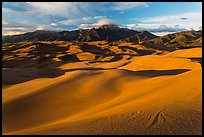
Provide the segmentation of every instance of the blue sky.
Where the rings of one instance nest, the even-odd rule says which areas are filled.
[[[202,27],[202,2],[2,2],[2,35],[8,35],[21,34],[37,30],[49,30],[60,31],[65,30],[88,29],[94,27],[96,28],[106,24],[117,24],[118,26],[136,30],[138,31],[145,30],[149,31],[157,35],[165,35],[165,34],[194,29],[196,30]]]

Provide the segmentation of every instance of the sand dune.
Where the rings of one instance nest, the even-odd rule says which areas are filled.
[[[196,48],[187,49],[177,50],[173,52],[171,52],[165,56],[178,57],[193,58],[194,58],[198,57],[197,58],[199,57],[202,58],[202,48],[198,47]]]
[[[135,57],[129,60],[121,60],[114,62],[102,62],[90,63],[85,61],[83,62],[69,63],[58,67],[59,71],[64,72],[56,77],[36,77],[25,82],[15,84],[4,88],[2,93],[3,121],[3,134],[202,134],[202,83],[202,68],[200,63],[192,61],[190,58],[197,57],[202,58],[200,52],[202,48],[197,49],[191,49],[175,51],[166,55],[150,55]],[[22,68],[14,78],[17,82],[21,74],[26,75],[29,71]],[[3,79],[9,76],[4,74]],[[5,84],[9,81],[5,80]]]

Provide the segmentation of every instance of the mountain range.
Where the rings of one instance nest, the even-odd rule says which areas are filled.
[[[132,30],[125,28],[121,28],[115,25],[104,25],[100,27],[96,29],[96,28],[82,30],[66,31],[59,32],[49,31],[39,30],[34,32],[30,32],[25,34],[12,36],[4,36],[2,39],[3,43],[9,43],[25,41],[65,41],[74,42],[72,41],[79,42],[84,42],[97,41],[106,40],[110,42],[120,40],[124,40],[133,42],[137,42],[140,40],[148,40],[153,38],[157,38],[159,36],[154,35],[149,32],[145,31],[137,32],[139,31]]]
[[[160,37],[153,34],[147,31],[137,31],[126,28],[121,28],[115,25],[111,24],[109,25],[104,25],[98,28],[86,29],[82,30],[64,31],[59,32],[51,31],[38,30],[33,32],[29,32],[24,34],[19,35],[7,36],[3,36],[2,39],[2,43],[15,43],[25,41],[58,41],[77,42],[81,42],[102,41],[106,41],[110,42],[119,41],[131,42],[137,44],[139,44],[152,47],[153,48],[158,47],[161,49],[165,48],[163,47],[178,48],[196,46],[201,46],[202,44],[202,30],[196,31],[191,31],[181,32],[170,34]]]

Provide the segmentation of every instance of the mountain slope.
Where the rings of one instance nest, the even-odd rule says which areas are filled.
[[[139,42],[148,40],[156,38],[159,38],[159,36],[157,36],[147,31],[143,31],[139,32],[139,33],[129,37],[125,38],[124,41],[129,42],[139,43]]]
[[[135,35],[135,34],[139,34],[139,32],[132,30],[131,30],[124,28],[119,28],[118,26],[114,25],[105,25],[97,29],[93,28],[89,30],[85,31],[85,33],[81,35],[78,39],[78,41],[84,41],[82,42],[93,41],[102,41],[100,40],[114,41],[126,38],[127,37],[129,37]]]
[[[143,40],[142,45],[150,45],[154,47],[155,46],[163,46],[173,48],[185,48],[197,46],[202,46],[202,30],[198,30],[200,31],[191,31],[181,32],[170,34],[154,39],[148,40],[149,41],[144,41]]]

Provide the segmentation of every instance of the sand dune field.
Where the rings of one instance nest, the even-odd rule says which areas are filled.
[[[142,56],[135,56],[130,59],[123,59],[113,62],[103,62],[89,63],[88,61],[69,63],[58,66],[58,70],[52,70],[57,75],[54,77],[37,77],[39,71],[42,74],[49,75],[50,70],[41,70],[34,68],[3,68],[3,77],[2,106],[3,134],[47,134],[45,135],[54,134],[135,134],[141,134],[145,135],[152,134],[202,134],[202,69],[201,65],[202,53],[202,48],[192,48],[173,51],[163,55],[158,55],[154,54]],[[84,53],[77,56],[81,59],[90,59],[95,58],[90,54]],[[12,69],[12,71],[7,70]]]

